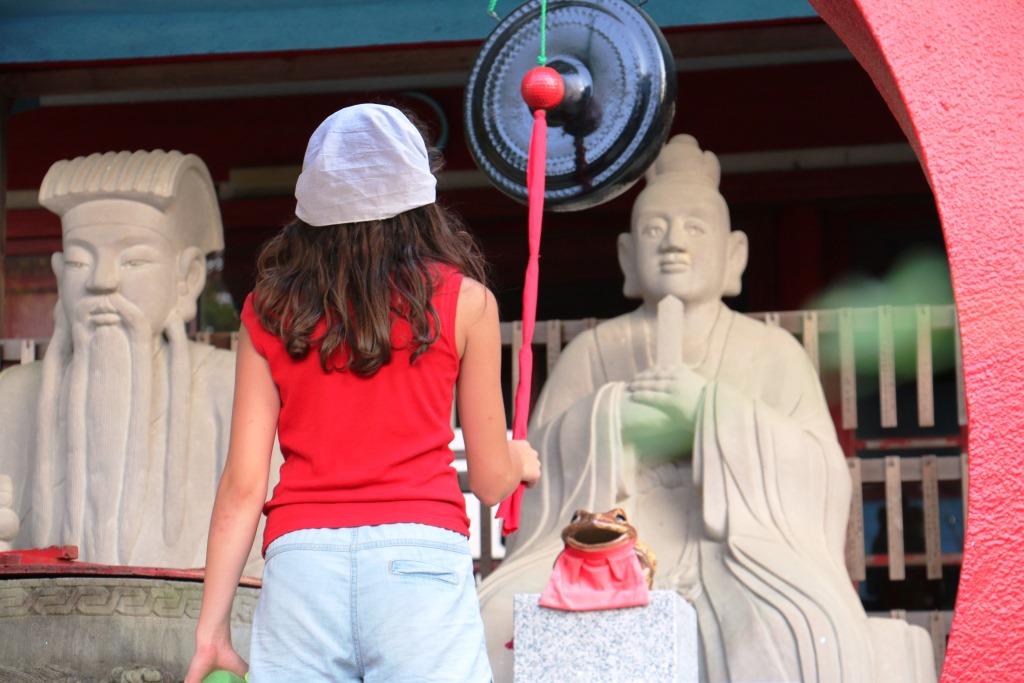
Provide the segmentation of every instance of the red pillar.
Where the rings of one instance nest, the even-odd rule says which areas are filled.
[[[946,240],[961,331],[969,425],[969,504],[963,568],[943,681],[1024,681],[1024,29],[1024,2],[1011,0],[809,0],[870,74],[916,151],[934,192]]]

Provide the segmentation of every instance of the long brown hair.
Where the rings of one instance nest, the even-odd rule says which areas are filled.
[[[258,259],[254,306],[263,327],[282,340],[291,359],[303,359],[318,344],[321,368],[326,372],[347,370],[369,378],[392,358],[392,323],[396,317],[408,321],[412,331],[410,363],[424,353],[440,336],[440,320],[432,302],[437,282],[432,273],[437,263],[453,266],[466,276],[485,282],[485,262],[475,241],[454,214],[435,202],[383,220],[314,227],[296,218],[264,246]],[[322,338],[313,339],[314,327],[324,317],[328,327]],[[430,148],[432,172],[440,168],[440,154]]]

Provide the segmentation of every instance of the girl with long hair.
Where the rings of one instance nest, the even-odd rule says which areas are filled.
[[[455,387],[466,449],[470,489],[484,504],[495,505],[521,482],[535,483],[541,474],[537,453],[524,441],[508,441],[500,383],[500,336],[496,300],[484,284],[484,262],[472,238],[452,214],[436,203],[432,158],[418,129],[399,110],[378,104],[344,108],[326,119],[311,137],[296,189],[296,218],[265,246],[259,258],[256,287],[243,304],[229,453],[212,512],[203,600],[187,683],[197,683],[214,668],[243,674],[248,667],[231,645],[230,618],[232,599],[263,510],[266,514],[263,587],[252,624],[249,681],[487,681],[491,679],[475,587],[464,499],[452,463],[450,411]],[[279,484],[266,502],[270,457],[276,433],[284,457]]]

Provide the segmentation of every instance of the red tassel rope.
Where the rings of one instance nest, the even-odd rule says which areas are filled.
[[[528,72],[522,84],[523,97],[532,110],[534,119],[527,165],[529,259],[526,270],[523,295],[522,326],[523,341],[519,354],[519,379],[514,402],[513,439],[526,439],[531,393],[533,361],[532,344],[536,316],[539,270],[539,258],[545,190],[547,133],[546,110],[558,106],[564,94],[564,84],[560,75],[550,67],[537,67]],[[513,494],[500,503],[496,516],[503,520],[502,533],[507,536],[518,530],[524,485],[520,483]]]

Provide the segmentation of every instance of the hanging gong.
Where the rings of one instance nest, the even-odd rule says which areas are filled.
[[[555,212],[586,209],[616,197],[637,181],[654,160],[668,136],[675,109],[676,79],[674,60],[663,35],[650,17],[627,0],[549,0],[547,20],[547,65],[561,74],[566,88],[562,104],[548,113],[545,206]],[[524,75],[535,65],[540,41],[541,0],[530,0],[506,16],[488,37],[475,62],[466,88],[465,115],[468,144],[477,164],[499,190],[525,204],[527,197],[526,170],[533,118],[519,91]]]

